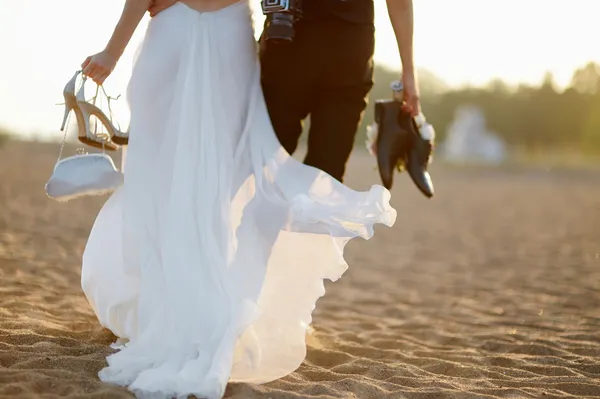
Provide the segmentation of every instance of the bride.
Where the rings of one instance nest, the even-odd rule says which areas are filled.
[[[140,396],[222,398],[228,381],[266,383],[293,372],[305,358],[305,335],[317,299],[325,293],[323,279],[337,280],[347,268],[342,255],[344,245],[353,237],[371,238],[376,222],[392,227],[397,213],[389,206],[390,193],[381,186],[374,186],[367,192],[355,192],[323,172],[296,161],[283,150],[274,133],[260,88],[260,70],[247,0],[180,1],[151,20],[136,58],[127,94],[132,116],[124,183],[107,201],[96,220],[83,255],[82,288],[101,324],[119,337],[118,351],[107,358],[108,366],[98,373],[102,381],[127,387]],[[84,74],[101,84],[110,74],[149,5],[149,0],[127,0],[120,20],[105,50],[88,58],[83,65]]]

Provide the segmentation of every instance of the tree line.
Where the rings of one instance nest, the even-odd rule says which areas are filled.
[[[600,65],[589,63],[575,71],[568,86],[560,91],[556,87],[552,76],[549,72],[538,86],[521,84],[513,88],[499,80],[492,81],[485,87],[469,87],[452,89],[440,79],[430,72],[423,70],[419,71],[419,82],[423,112],[435,128],[438,142],[443,141],[448,128],[453,122],[456,110],[463,105],[476,105],[484,112],[488,129],[499,135],[509,147],[516,148],[528,152],[536,152],[551,149],[565,150],[599,156],[600,152]],[[376,65],[373,88],[369,96],[369,103],[356,138],[357,149],[364,148],[366,126],[373,122],[373,108],[376,100],[390,98],[391,94],[389,87],[391,81],[398,79],[400,73]],[[9,139],[9,134],[0,128],[0,146]],[[308,127],[308,122],[305,127],[305,134]]]

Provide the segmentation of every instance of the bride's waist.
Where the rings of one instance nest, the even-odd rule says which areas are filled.
[[[179,2],[193,10],[202,13],[216,13],[225,12],[234,8],[241,8],[247,5],[247,0],[180,0]]]
[[[161,31],[160,36],[168,35],[170,38],[175,39],[177,34],[185,35],[187,31],[188,23],[193,24],[197,24],[203,21],[207,22],[212,21],[216,23],[215,28],[221,31],[244,31],[243,34],[247,34],[246,30],[252,30],[252,22],[248,0],[181,0],[160,13],[155,17],[151,19],[149,25],[150,31],[146,33]],[[212,11],[200,11],[202,10],[214,10]]]

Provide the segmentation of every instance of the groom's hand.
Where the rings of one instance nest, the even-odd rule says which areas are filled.
[[[178,0],[153,0],[150,5],[149,9],[147,10],[150,12],[150,16],[153,17],[162,11],[166,9],[175,4]]]
[[[416,77],[414,73],[407,73],[402,75],[403,87],[403,92],[404,102],[403,109],[408,112],[414,117],[421,112],[421,107],[420,102],[419,91]]]

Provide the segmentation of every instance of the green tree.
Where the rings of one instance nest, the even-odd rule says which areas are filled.
[[[600,91],[598,94],[594,96],[587,117],[583,120],[582,133],[582,148],[585,153],[597,155],[600,153]]]
[[[571,80],[570,86],[576,90],[581,93],[589,94],[593,94],[600,93],[600,66],[592,62],[591,62],[583,67],[576,70]]]

